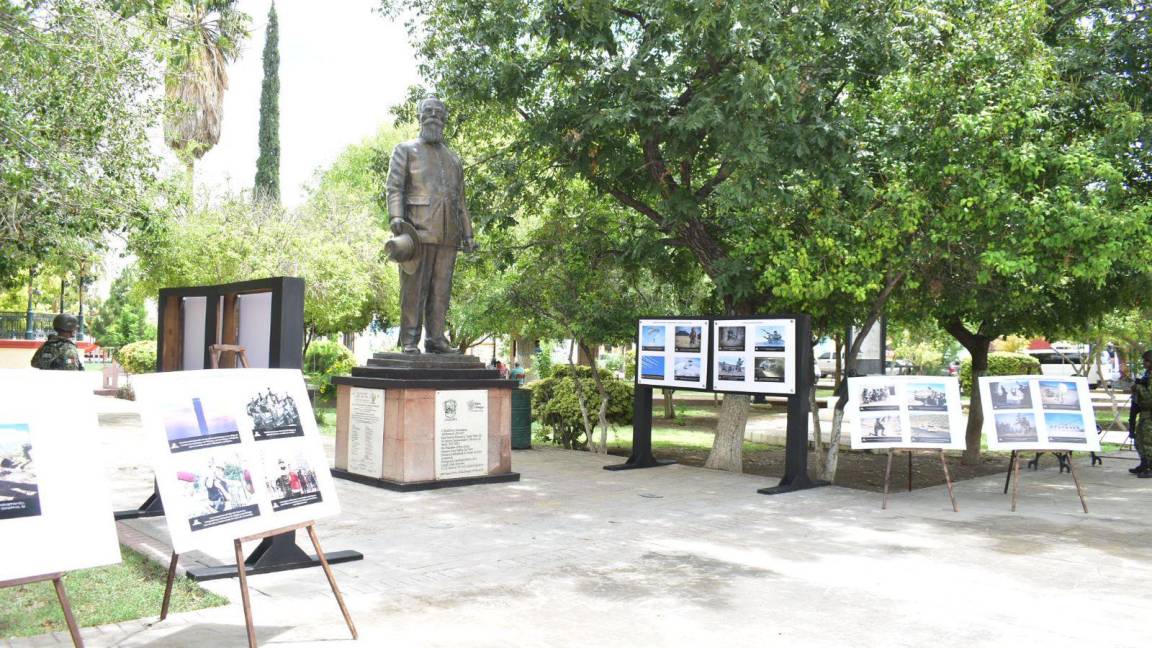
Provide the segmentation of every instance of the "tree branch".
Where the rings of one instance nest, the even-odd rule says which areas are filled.
[[[716,188],[720,184],[730,177],[734,170],[734,166],[726,161],[721,163],[717,173],[700,187],[695,193],[695,197],[698,201],[707,198]]]

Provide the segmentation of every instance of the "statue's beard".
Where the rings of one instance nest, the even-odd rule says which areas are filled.
[[[421,123],[420,139],[428,143],[440,143],[443,138],[443,130],[444,126],[442,122],[431,120]]]

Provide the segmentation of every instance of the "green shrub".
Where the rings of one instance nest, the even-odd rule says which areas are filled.
[[[986,375],[993,376],[1040,374],[1040,362],[1035,358],[1026,354],[1006,352],[990,352],[988,359],[988,369]],[[959,373],[961,391],[970,397],[972,384],[972,367],[971,358],[966,358],[961,361]]]
[[[576,386],[577,378],[583,388],[591,420],[596,423],[600,400],[591,368],[581,366],[574,369],[566,365],[553,368],[549,377],[534,383],[532,390],[532,418],[542,426],[538,439],[572,449],[587,449],[589,440],[585,434]],[[608,370],[600,369],[599,373],[609,396],[607,418],[610,424],[625,424],[631,421],[634,386],[630,383],[617,379]]]
[[[533,369],[536,373],[537,379],[545,379],[551,376],[553,366],[550,345],[546,345],[550,348],[546,349],[542,347],[538,352],[534,354],[534,360],[532,365]]]
[[[126,372],[130,374],[155,373],[157,358],[157,343],[153,340],[142,340],[122,346],[116,354],[116,359]]]
[[[355,365],[355,358],[351,351],[339,343],[324,338],[313,342],[309,345],[304,358],[304,371],[310,384],[316,387],[320,395],[328,395],[334,389],[330,382],[330,377],[349,374]]]

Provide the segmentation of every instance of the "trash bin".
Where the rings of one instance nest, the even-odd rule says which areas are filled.
[[[526,389],[513,389],[511,401],[511,445],[513,449],[531,449],[531,444],[532,424],[531,407],[531,391]]]

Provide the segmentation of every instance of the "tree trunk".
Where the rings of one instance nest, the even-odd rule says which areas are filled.
[[[598,411],[598,422],[600,429],[600,439],[599,444],[590,444],[592,451],[596,453],[607,454],[607,438],[608,430],[607,411],[610,397],[598,371],[597,354],[589,353],[586,345],[581,343],[580,348],[585,352],[590,360],[593,379],[600,397],[600,405]]]
[[[813,449],[817,458],[815,469],[815,479],[823,479],[826,467],[823,462],[819,461],[819,458],[824,456],[824,450],[819,409],[814,388],[809,393],[809,404],[812,418],[813,440]]]
[[[713,446],[705,463],[706,468],[728,471],[738,473],[742,473],[742,445],[751,398],[745,394],[730,394],[725,394],[719,411],[716,435]]]
[[[842,341],[839,335],[833,336],[834,345],[833,359],[834,357],[834,365],[833,384],[837,386],[840,382],[843,374],[843,360],[844,354],[842,348]]]
[[[957,319],[945,324],[943,328],[957,340],[970,353],[972,365],[972,377],[969,413],[965,435],[966,448],[962,456],[962,463],[966,465],[974,465],[980,462],[980,445],[984,421],[979,386],[979,378],[987,374],[989,348],[996,335],[978,329],[975,333],[971,332]]]
[[[664,413],[663,418],[670,420],[675,418],[675,409],[673,399],[674,389],[662,388]]]
[[[573,362],[573,351],[576,347],[576,343],[574,342],[569,348],[568,363],[572,370],[573,376],[573,380],[576,391],[581,413],[583,426],[587,441],[590,450],[596,452],[594,435],[594,431],[589,414],[586,397],[584,393],[583,386],[576,369],[577,365]]]

